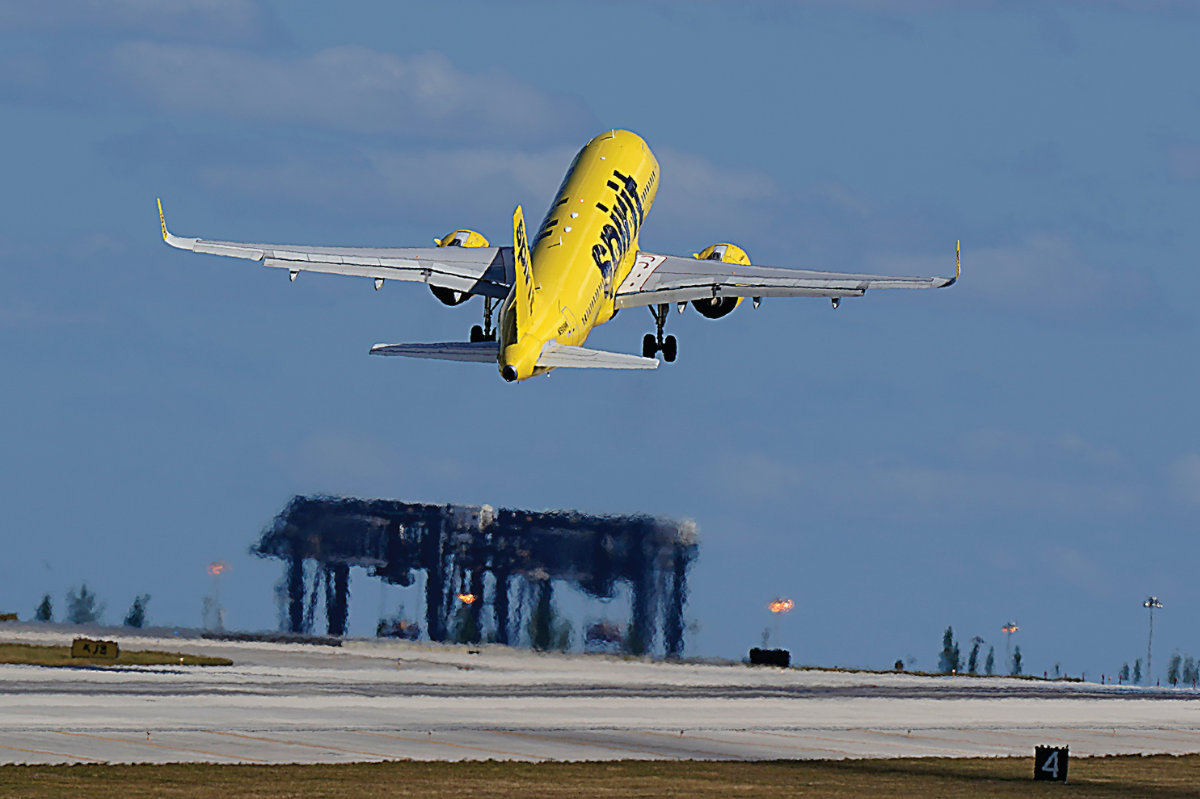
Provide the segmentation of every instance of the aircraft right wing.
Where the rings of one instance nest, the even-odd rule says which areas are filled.
[[[168,231],[159,200],[160,223],[163,239],[169,246],[195,252],[257,261],[266,267],[287,269],[292,279],[303,271],[374,278],[377,289],[387,280],[427,283],[431,286],[501,299],[506,298],[514,278],[512,247],[464,247],[398,248],[331,247],[262,244],[221,241],[176,236]]]
[[[835,298],[861,296],[869,289],[890,288],[939,288],[955,283],[961,271],[957,266],[955,277],[906,277],[818,271],[763,266],[731,264],[727,262],[638,252],[634,266],[616,291],[615,306],[621,308],[729,297],[818,297]]]

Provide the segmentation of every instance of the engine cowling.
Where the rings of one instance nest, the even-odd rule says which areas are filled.
[[[477,232],[465,229],[461,229],[450,232],[441,238],[434,238],[435,244],[439,247],[485,247],[490,246],[488,240]],[[471,293],[431,285],[430,289],[434,296],[442,303],[449,306],[455,306],[461,304],[472,297]]]
[[[699,253],[694,253],[693,257],[702,260],[714,260],[746,266],[750,266],[750,260],[744,250],[737,246],[729,243],[718,243],[705,248]],[[739,297],[720,297],[692,301],[693,307],[702,315],[710,319],[717,319],[725,316],[732,312],[741,302],[743,298]]]

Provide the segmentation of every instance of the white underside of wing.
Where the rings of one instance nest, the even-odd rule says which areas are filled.
[[[816,271],[762,266],[744,266],[716,261],[638,252],[632,269],[617,289],[615,305],[619,308],[727,297],[819,297],[834,298],[860,296],[870,289],[918,289],[943,287],[954,283],[957,278],[935,277],[911,277]]]
[[[647,369],[658,368],[659,360],[652,358],[646,358],[631,354],[610,352],[574,346],[562,345],[550,342],[543,349],[537,363],[538,367],[571,368]]]

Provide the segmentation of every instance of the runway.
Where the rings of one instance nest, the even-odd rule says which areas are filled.
[[[1073,755],[1200,752],[1200,694],[1190,690],[1150,689],[1019,680],[823,672],[697,663],[663,663],[603,656],[547,655],[487,646],[473,648],[384,641],[348,641],[341,647],[118,636],[123,648],[173,649],[232,658],[233,667],[52,668],[0,665],[0,763],[172,762],[269,763],[490,759],[531,760],[855,758],[868,757],[1029,755],[1037,744],[1069,745]],[[0,629],[0,641],[69,643],[72,633],[23,625]]]

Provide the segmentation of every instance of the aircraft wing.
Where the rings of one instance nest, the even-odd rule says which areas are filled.
[[[169,246],[195,252],[256,261],[267,267],[287,269],[293,279],[300,272],[315,272],[373,278],[378,289],[385,280],[421,282],[437,287],[502,299],[508,295],[513,279],[512,247],[461,247],[399,248],[327,247],[228,242],[176,236],[168,231],[160,202],[159,211],[163,239]]]
[[[817,271],[752,265],[746,266],[718,261],[638,252],[633,269],[617,289],[615,303],[617,308],[623,308],[725,297],[820,297],[833,298],[861,296],[869,289],[904,288],[937,288],[949,286],[958,279],[960,268],[954,277],[902,277]]]

